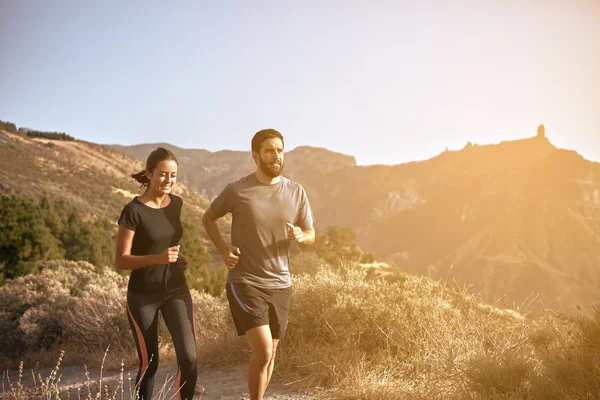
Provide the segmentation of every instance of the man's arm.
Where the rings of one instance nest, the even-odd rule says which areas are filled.
[[[302,231],[304,235],[304,238],[302,242],[305,245],[310,245],[314,243],[315,239],[315,232],[314,228],[310,227],[312,228],[303,229]]]
[[[236,246],[228,246],[221,236],[219,229],[216,223],[217,218],[209,206],[202,218],[202,223],[207,234],[221,255],[223,261],[228,268],[234,268],[239,260],[239,255],[241,255],[241,251]]]

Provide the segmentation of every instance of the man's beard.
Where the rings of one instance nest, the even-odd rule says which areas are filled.
[[[264,174],[270,178],[275,178],[281,175],[283,171],[284,167],[284,163],[282,160],[280,165],[278,164],[271,165],[270,163],[265,161],[261,158],[259,158],[259,164],[260,168]]]

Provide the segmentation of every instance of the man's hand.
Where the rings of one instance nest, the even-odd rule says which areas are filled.
[[[301,228],[290,223],[286,223],[287,231],[287,238],[298,243],[302,243],[304,240],[304,234]]]
[[[230,246],[225,249],[225,251],[221,252],[221,256],[224,263],[229,269],[233,269],[237,264],[239,260],[241,253],[240,249],[238,247],[234,246]]]

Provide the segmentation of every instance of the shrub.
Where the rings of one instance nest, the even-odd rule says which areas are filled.
[[[134,348],[130,335],[125,313],[125,293],[128,279],[105,267],[96,267],[86,262],[58,261],[50,261],[41,265],[39,273],[33,274],[10,281],[0,288],[0,323],[2,348],[0,356],[17,361],[28,354],[34,357],[36,353],[68,346],[78,350],[73,354],[84,359],[88,354],[103,352],[109,343],[112,347],[131,353]]]
[[[137,363],[137,355],[126,312],[126,294],[128,278],[120,275],[108,267],[96,267],[84,261],[75,262],[62,260],[43,263],[39,272],[7,282],[0,290],[0,360],[5,367],[15,366],[18,361],[25,359],[28,365],[40,360],[41,355],[48,353],[42,363],[52,363],[61,349],[66,349],[65,362],[71,363],[92,362],[100,359],[110,344],[112,364],[119,364],[124,359],[128,365]],[[191,290],[195,312],[197,340],[200,354],[205,355],[199,358],[214,364],[226,364],[243,356],[241,341],[236,337],[225,297],[214,298],[208,294]],[[160,344],[163,354],[169,357],[173,355],[171,339],[162,319],[159,326]],[[222,350],[232,348],[232,352]]]
[[[450,290],[440,283],[422,277],[406,276],[394,283],[366,280],[364,271],[348,265],[337,274],[322,268],[315,277],[304,275],[295,279],[288,338],[280,345],[282,356],[275,373],[305,390],[311,390],[321,398],[340,399],[392,399],[567,398],[600,398],[600,367],[598,353],[598,339],[600,335],[600,316],[593,320],[581,318],[569,328],[566,322],[556,317],[534,317],[480,303],[477,297]]]

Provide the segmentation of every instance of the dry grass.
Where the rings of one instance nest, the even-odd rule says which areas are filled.
[[[597,309],[596,319],[562,319],[557,315],[531,316],[514,312],[510,313],[480,304],[477,297],[450,291],[442,284],[420,277],[408,277],[396,283],[365,280],[365,271],[350,267],[337,274],[324,269],[315,277],[302,276],[296,279],[289,337],[281,345],[282,355],[277,371],[279,378],[291,382],[300,388],[317,394],[319,398],[342,399],[471,399],[486,398],[505,399],[528,398],[600,398],[600,313]]]
[[[361,267],[345,266],[335,273],[323,268],[314,276],[303,275],[294,278],[293,300],[288,335],[281,345],[274,379],[291,385],[320,399],[583,399],[600,399],[600,309],[596,309],[595,319],[577,318],[568,319],[552,313],[535,316],[516,311],[510,312],[480,303],[478,297],[448,289],[444,284],[421,277],[405,276],[395,282],[364,279],[366,272]],[[113,365],[136,355],[127,325],[121,327],[121,334],[115,335],[116,327],[126,323],[124,309],[125,289],[121,277],[107,270],[98,270],[86,263],[57,262],[46,266],[40,274],[17,280],[0,289],[2,337],[3,346],[24,344],[30,358],[72,343],[78,364],[100,361],[94,351],[110,341]],[[218,298],[192,291],[195,310],[199,360],[203,366],[225,368],[248,362],[248,347],[244,340],[236,337],[224,296]],[[168,333],[161,327],[161,338],[164,355],[172,354]],[[18,398],[14,383],[4,392]],[[45,309],[40,301],[52,304],[52,309]],[[48,334],[58,326],[60,333]]]
[[[23,383],[24,362],[19,363],[17,380],[12,382],[8,373],[4,372],[2,378],[2,398],[13,400],[24,399],[75,399],[122,400],[126,399],[133,400],[139,399],[139,392],[135,389],[137,384],[133,381],[130,373],[125,374],[124,363],[120,363],[120,369],[115,383],[113,379],[107,379],[104,375],[106,357],[109,351],[108,347],[102,359],[97,378],[92,379],[86,366],[82,367],[85,371],[85,379],[75,384],[61,382],[62,375],[61,366],[65,352],[61,351],[56,363],[48,375],[44,379],[37,369],[37,365],[31,372],[32,378],[29,386]],[[174,376],[167,376],[162,386],[157,389],[152,399],[161,400],[172,399],[178,391],[175,385]]]

